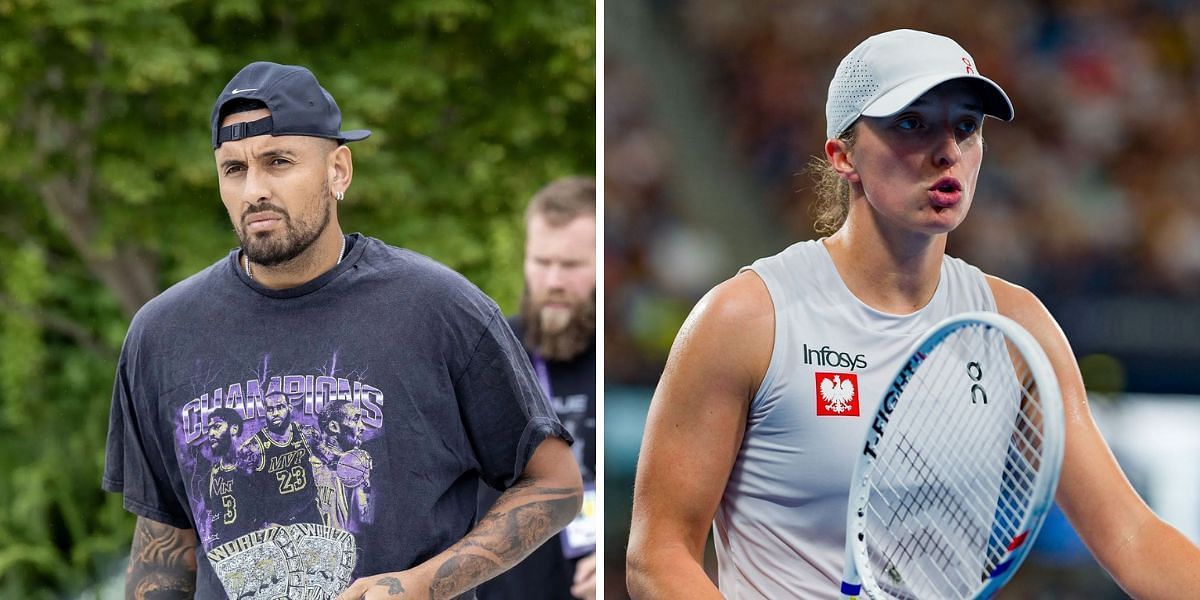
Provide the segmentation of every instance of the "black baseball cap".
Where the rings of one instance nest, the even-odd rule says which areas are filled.
[[[368,130],[341,131],[341,113],[334,99],[318,82],[312,72],[301,66],[285,65],[269,62],[254,62],[244,67],[228,82],[215,103],[211,117],[213,149],[218,148],[222,143],[259,135],[301,135],[333,139],[341,143],[365,139],[372,133]],[[223,109],[229,102],[243,99],[259,100],[265,104],[271,115],[262,119],[220,127]]]

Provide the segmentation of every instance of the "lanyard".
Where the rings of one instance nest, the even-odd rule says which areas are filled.
[[[545,396],[548,401],[552,399],[552,389],[547,365],[545,361],[539,354],[533,353],[531,356],[532,362],[535,372]]]

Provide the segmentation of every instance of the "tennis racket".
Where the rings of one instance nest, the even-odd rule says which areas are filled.
[[[920,341],[893,380],[871,422],[852,479],[847,519],[846,557],[841,591],[843,598],[900,599],[961,599],[990,597],[1008,581],[1030,549],[1051,505],[1060,470],[1064,435],[1061,394],[1051,364],[1036,340],[1016,322],[994,313],[974,312],[954,316],[934,326]]]

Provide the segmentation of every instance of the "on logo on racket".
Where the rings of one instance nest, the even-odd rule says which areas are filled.
[[[981,401],[983,405],[988,403],[987,395],[981,383],[983,373],[979,362],[973,361],[967,364],[967,372],[969,379],[973,382],[971,386],[971,400],[972,404],[976,404]]]
[[[830,373],[816,372],[815,376],[816,392],[816,416],[860,416],[859,388],[856,373]]]

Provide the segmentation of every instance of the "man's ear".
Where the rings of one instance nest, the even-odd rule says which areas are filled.
[[[860,182],[860,178],[853,164],[849,148],[849,143],[845,140],[837,138],[832,138],[827,140],[825,147],[826,156],[831,166],[838,175],[847,181],[852,183],[856,183]]]
[[[344,144],[340,144],[328,154],[328,173],[331,191],[335,196],[339,193],[345,193],[352,181],[353,170],[351,149]]]

